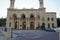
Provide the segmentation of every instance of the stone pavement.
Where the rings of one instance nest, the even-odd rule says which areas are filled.
[[[13,35],[12,33],[13,37],[12,40],[59,40],[59,34],[55,32],[48,32],[37,30],[18,30],[20,31],[17,30],[13,31]]]
[[[6,35],[5,37],[5,32],[4,31],[0,31],[0,40],[7,40]]]

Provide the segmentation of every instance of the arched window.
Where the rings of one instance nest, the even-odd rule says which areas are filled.
[[[24,13],[23,15],[22,13],[21,18],[24,19],[26,18]]]
[[[52,23],[52,27],[54,28],[54,23]]]
[[[54,21],[54,18],[51,18],[52,21]]]
[[[48,28],[50,28],[50,24],[48,22]]]
[[[11,27],[11,21],[9,24],[9,27]]]
[[[50,20],[49,16],[47,20],[49,21]]]

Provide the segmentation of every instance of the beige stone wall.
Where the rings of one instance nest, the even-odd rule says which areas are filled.
[[[57,27],[57,21],[56,16],[56,12],[47,12],[46,15],[46,26],[47,26],[49,22],[50,24],[51,29],[52,27],[52,23],[54,23],[54,27]],[[50,20],[48,22],[47,20],[48,16]],[[51,20],[53,17],[53,21]]]
[[[54,26],[57,27],[56,14],[55,12],[45,12],[45,8],[41,8],[39,9],[8,9],[7,16],[7,20],[6,25],[8,29],[9,27],[9,22],[11,22],[11,28],[14,28],[14,25],[13,14],[17,14],[16,15],[18,19],[17,21],[19,22],[19,25],[18,24],[19,28],[19,29],[23,29],[20,27],[21,24],[22,26],[22,21],[24,20],[21,20],[21,15],[24,14],[25,14],[26,18],[25,22],[26,20],[26,29],[28,27],[29,30],[30,24],[30,19],[29,19],[31,14],[33,14],[35,18],[34,23],[35,21],[35,28],[34,28],[35,30],[38,25],[37,24],[39,23],[41,27],[42,23],[45,23],[45,27],[48,27],[48,25],[46,24],[50,23],[50,26],[52,22],[53,24],[54,22]],[[47,21],[48,16],[50,18],[52,18],[53,16],[54,20],[55,21]],[[37,19],[38,14],[40,17],[40,19]],[[51,26],[51,27],[52,27],[53,26]]]

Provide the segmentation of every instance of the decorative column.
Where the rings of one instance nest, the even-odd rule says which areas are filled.
[[[19,18],[19,29],[22,29],[22,24],[21,15]]]
[[[36,29],[37,25],[37,18],[35,16],[35,28],[33,29]]]
[[[27,18],[26,21],[26,29],[29,29],[29,18]]]
[[[19,17],[17,20],[17,29],[19,29]]]
[[[14,8],[14,4],[15,0],[10,0],[10,8]]]

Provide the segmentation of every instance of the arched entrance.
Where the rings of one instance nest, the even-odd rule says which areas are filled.
[[[34,23],[35,22],[30,22],[30,29],[34,29],[34,25],[35,27]]]
[[[14,25],[14,29],[17,29],[17,20],[16,22],[17,18],[16,14],[13,14]]]
[[[23,22],[22,25],[22,29],[26,29],[26,22]]]
[[[22,25],[22,29],[26,29],[26,18],[25,14],[22,14],[21,17]]]

